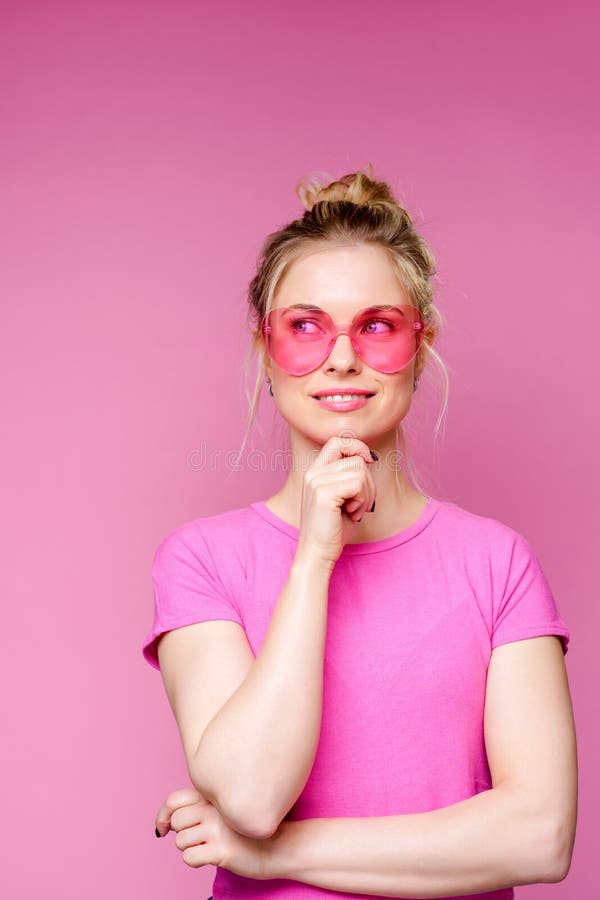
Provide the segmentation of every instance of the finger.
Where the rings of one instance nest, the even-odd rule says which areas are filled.
[[[366,473],[367,486],[366,499],[364,509],[361,513],[361,518],[367,512],[374,511],[373,508],[377,494],[375,480],[368,469]]]
[[[177,848],[182,851],[192,846],[208,839],[207,827],[199,822],[192,827],[188,827],[182,830],[176,835],[175,842]]]
[[[356,496],[346,501],[343,508],[353,521],[357,522],[361,520],[366,511],[370,510],[373,504],[376,493],[375,482],[368,469],[364,470],[364,480],[358,493]]]
[[[347,498],[342,507],[347,514],[352,517],[361,507],[367,503],[367,499],[372,490],[373,481],[369,473],[369,471],[362,457],[355,456],[345,458],[339,461],[340,464],[349,469],[358,469],[361,479],[358,491],[354,496]],[[330,468],[336,466],[336,463],[332,463]]]
[[[168,795],[165,801],[161,806],[158,811],[155,822],[155,833],[159,836],[164,836],[171,829],[171,816],[176,809],[182,806],[186,806],[201,801],[206,802],[204,797],[195,788],[191,787],[175,791]]]
[[[166,807],[161,807],[161,809],[157,815],[155,822],[155,833],[157,837],[164,837],[171,829],[171,817],[172,813],[164,808]]]
[[[336,473],[353,472],[365,472],[369,469],[362,455],[352,454],[352,455],[340,457],[329,462],[326,467],[317,472],[313,477],[313,482],[323,478],[327,478],[331,475]]]
[[[198,868],[205,865],[220,865],[220,861],[217,857],[213,846],[209,843],[202,843],[185,849],[182,854],[183,861],[189,866],[193,868]]]
[[[317,465],[325,465],[343,457],[359,455],[367,463],[371,463],[374,461],[369,448],[364,442],[356,438],[345,436],[334,436],[327,441],[323,446],[317,457]]]
[[[340,508],[342,513],[354,519],[362,507],[366,505],[370,491],[365,482],[365,477],[363,473],[356,475],[350,475],[350,472],[347,478],[340,479],[338,475],[333,486],[335,490],[335,501]]]
[[[180,807],[171,814],[170,826],[173,831],[178,832],[182,830],[196,825],[202,822],[206,817],[208,810],[212,808],[212,804],[203,802],[199,802],[194,804]]]
[[[362,506],[369,509],[372,504],[371,496],[374,492],[374,482],[368,471],[362,458],[356,456],[334,461],[326,469],[314,476],[312,483],[314,490],[322,490],[347,515],[351,515]]]
[[[367,502],[363,499],[359,499],[355,504],[352,510],[347,513],[354,523],[360,522],[362,520],[364,513],[368,507],[367,506]]]
[[[354,500],[365,486],[365,473],[362,468],[363,464],[356,458],[352,459],[359,462],[359,466],[351,466],[334,471],[325,470],[314,477],[312,484],[314,493],[334,502],[338,505]]]
[[[340,465],[346,464],[351,469],[353,463],[358,463],[358,467],[362,475],[362,482],[361,487],[357,495],[346,500],[343,506],[344,511],[355,521],[359,521],[367,510],[371,510],[376,493],[375,481],[371,473],[372,470],[365,464],[362,457],[354,456],[339,461]],[[337,464],[332,463],[329,469]]]

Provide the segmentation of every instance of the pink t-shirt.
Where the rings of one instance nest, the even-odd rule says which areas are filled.
[[[332,573],[329,591],[321,734],[313,767],[302,793],[286,818],[389,816],[424,812],[451,805],[492,787],[484,743],[483,720],[487,669],[492,649],[501,644],[542,635],[559,635],[565,654],[570,636],[532,547],[518,532],[497,520],[469,512],[453,503],[430,497],[418,521],[399,533],[381,540],[345,545]],[[285,582],[295,554],[299,532],[259,502],[188,522],[169,533],[157,547],[152,568],[155,604],[154,623],[143,644],[144,658],[158,669],[155,641],[166,630],[206,620],[228,619],[241,624],[254,654],[259,652],[275,604]],[[218,867],[213,887],[214,900],[245,898],[299,900],[373,896],[325,889],[286,879],[263,881],[244,878]],[[512,888],[467,897],[508,900],[514,896]]]

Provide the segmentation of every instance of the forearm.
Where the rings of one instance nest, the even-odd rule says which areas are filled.
[[[265,855],[265,878],[286,878],[333,890],[393,897],[433,898],[485,892],[517,885],[561,880],[554,876],[558,866],[555,835],[538,814],[528,809],[515,792],[499,787],[481,793],[455,804],[425,813],[363,818],[320,818],[283,822],[268,843]]]
[[[276,604],[262,645],[244,681],[207,726],[200,742],[193,766],[193,782],[237,829],[256,837],[270,835],[301,793],[312,767],[318,743],[322,713],[323,669],[329,581],[332,567],[306,555],[301,557],[297,555]]]

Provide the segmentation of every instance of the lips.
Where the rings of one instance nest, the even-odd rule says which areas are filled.
[[[338,395],[342,395],[364,396],[369,397],[374,395],[373,392],[369,392],[365,390],[349,389],[343,389],[322,391],[312,395],[314,398],[321,399]]]

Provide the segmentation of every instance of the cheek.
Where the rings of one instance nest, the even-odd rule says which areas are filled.
[[[402,418],[407,412],[411,405],[414,393],[413,386],[413,374],[411,372],[407,374],[403,373],[401,378],[397,378],[393,383],[387,384],[382,386],[382,395],[380,399],[380,410],[386,417],[389,416],[390,421]]]
[[[413,369],[413,365],[407,367],[401,372],[391,378],[389,382],[383,382],[382,385],[384,397],[398,399],[402,398],[408,393],[412,393],[412,385],[414,376]]]
[[[308,386],[302,377],[297,378],[279,370],[276,374],[274,381],[279,406],[293,412],[306,408],[310,409],[310,403],[315,403],[309,395],[310,393]]]

